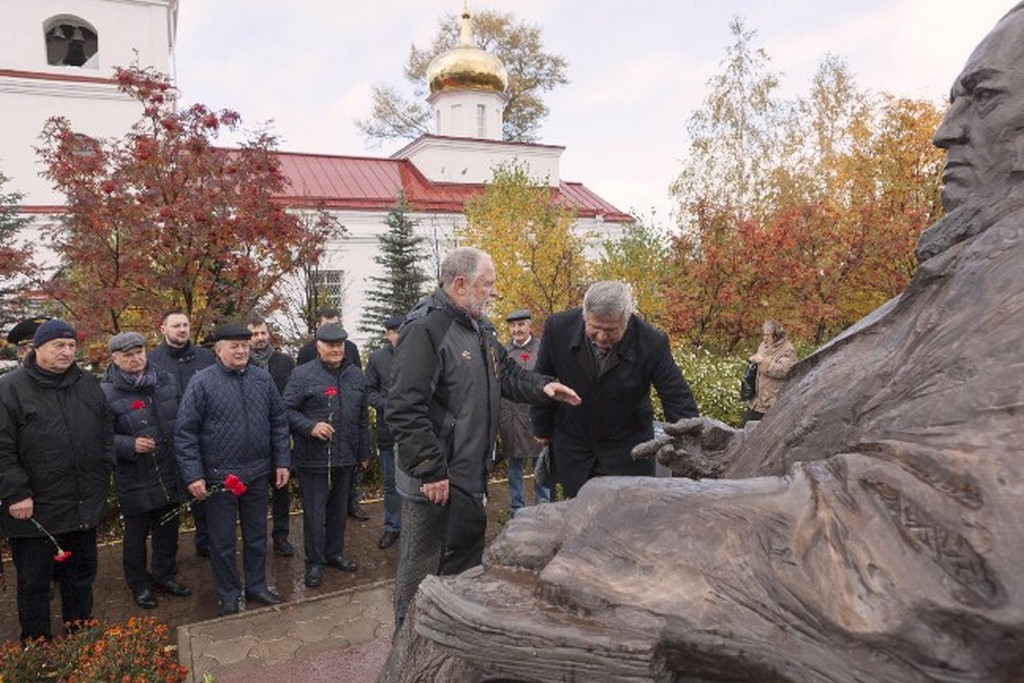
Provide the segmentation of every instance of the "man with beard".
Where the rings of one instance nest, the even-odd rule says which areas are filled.
[[[523,368],[510,358],[495,337],[494,327],[485,316],[486,306],[497,296],[495,267],[489,255],[479,249],[464,247],[451,251],[441,263],[440,287],[409,311],[396,348],[385,418],[398,448],[398,489],[403,498],[402,519],[406,532],[400,536],[400,556],[394,591],[396,628],[401,625],[412,596],[426,574],[455,574],[481,563],[486,523],[484,498],[496,437],[501,396],[522,402],[543,403],[553,399],[574,404],[581,400],[571,388]]]

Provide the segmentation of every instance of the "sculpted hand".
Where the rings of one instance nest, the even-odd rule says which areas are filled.
[[[544,386],[544,393],[555,400],[572,405],[579,405],[582,401],[576,392],[571,388],[558,382],[551,382]]]
[[[421,491],[427,498],[430,502],[440,505],[445,505],[449,497],[449,480],[445,479],[437,482],[425,483],[421,486]]]
[[[201,479],[188,484],[187,489],[190,494],[198,500],[202,500],[207,496],[207,492],[205,484],[205,480]]]
[[[334,430],[333,426],[325,422],[317,422],[311,431],[310,435],[315,438],[322,440],[329,440],[333,435],[335,430]]]
[[[8,506],[9,513],[14,519],[26,520],[31,518],[34,510],[33,499],[30,497]]]
[[[289,469],[285,467],[280,467],[275,469],[275,487],[279,489],[287,485],[290,477]]]

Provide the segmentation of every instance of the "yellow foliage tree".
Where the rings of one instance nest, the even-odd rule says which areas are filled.
[[[575,212],[559,204],[548,184],[532,180],[523,164],[511,161],[494,168],[492,181],[483,193],[466,201],[464,208],[467,224],[456,233],[460,244],[477,247],[489,253],[494,261],[501,298],[493,308],[494,320],[500,320],[513,310],[526,307],[532,311],[536,330],[551,313],[580,305],[583,292],[590,280],[591,266],[584,253],[589,235],[574,231]]]

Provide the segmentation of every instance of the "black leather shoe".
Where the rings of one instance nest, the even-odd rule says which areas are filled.
[[[280,539],[275,539],[273,542],[273,548],[276,555],[284,557],[289,557],[293,556],[295,552],[292,544],[285,538]]]
[[[387,530],[385,530],[378,541],[378,547],[381,549],[386,549],[392,546],[399,539],[399,532]]]
[[[246,591],[245,596],[247,600],[261,603],[267,605],[276,605],[282,603],[282,598],[272,590],[266,589],[267,590],[255,592]]]
[[[209,558],[210,554],[209,548],[206,546],[196,546],[196,553],[197,557],[204,558]]]
[[[175,579],[170,579],[163,582],[154,582],[153,589],[157,592],[179,597],[183,597],[191,595],[191,590],[186,586]]]
[[[219,616],[226,616],[239,613],[240,609],[239,600],[234,600],[236,601],[226,603],[222,602],[219,609]]]
[[[353,560],[347,559],[340,555],[327,559],[327,564],[332,567],[339,569],[345,572],[354,572],[358,570],[358,564]]]
[[[152,609],[158,606],[158,601],[152,590],[148,588],[145,588],[134,593],[134,600],[137,605],[145,609]]]
[[[350,507],[348,511],[348,516],[357,520],[362,521],[367,521],[371,518],[360,505],[357,504]]]
[[[324,569],[324,565],[309,565],[306,570],[304,581],[307,587],[317,587],[321,585],[323,577]]]

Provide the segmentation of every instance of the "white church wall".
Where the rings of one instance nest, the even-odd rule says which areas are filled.
[[[522,145],[476,140],[456,139],[427,136],[419,139],[396,153],[392,158],[407,158],[432,182],[479,184],[492,181],[494,167],[502,163],[518,160],[526,165],[529,175],[539,182],[547,182],[552,188],[560,184],[560,157],[565,148],[551,145]]]

